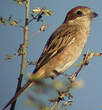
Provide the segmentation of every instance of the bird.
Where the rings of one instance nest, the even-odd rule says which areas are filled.
[[[36,66],[32,74],[27,82],[14,96],[4,107],[3,110],[4,110],[10,105],[28,88],[37,83],[35,82],[44,78],[47,78],[54,75],[56,70],[58,73],[62,73],[64,72],[78,59],[82,52],[87,42],[90,31],[90,27],[91,25],[92,19],[99,15],[91,9],[86,6],[78,6],[74,8],[73,8],[67,13],[64,21],[52,34],[45,45],[45,46],[41,55],[37,62]]]

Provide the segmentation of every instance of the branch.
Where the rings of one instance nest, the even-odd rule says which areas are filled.
[[[29,8],[30,0],[27,0],[26,3],[25,8],[26,6],[26,12],[25,19],[26,17],[25,21],[24,34],[24,38],[22,46],[23,51],[22,55],[21,64],[20,74],[18,80],[18,82],[15,94],[16,96],[16,93],[20,90],[23,77],[26,65],[26,50],[28,43],[28,27],[29,13]],[[14,110],[15,108],[16,103],[17,99],[11,106],[10,110]]]
[[[83,63],[81,64],[79,69],[74,73],[76,78],[78,74],[82,69],[83,67],[88,65],[90,60],[95,56],[102,56],[102,53],[93,52],[89,53],[88,54],[88,50],[85,55],[84,53]]]
[[[76,78],[79,74],[79,73],[83,68],[83,67],[88,65],[91,59],[95,56],[102,56],[102,53],[92,52],[88,53],[88,50],[84,55],[83,60],[80,64],[80,66],[76,72],[75,72],[70,76],[66,74],[55,71],[53,72],[57,75],[56,76],[62,75],[68,78],[70,82],[68,86],[66,87],[68,88],[62,91],[61,90],[57,90],[58,94],[58,96],[59,97],[48,100],[53,103],[52,108],[51,106],[51,110],[55,110],[57,105],[62,101],[65,103],[62,103],[63,106],[70,105],[74,104],[73,103],[72,98],[73,100],[73,97],[70,92],[72,88],[81,88],[79,87],[83,86],[83,82],[81,81],[77,81]]]

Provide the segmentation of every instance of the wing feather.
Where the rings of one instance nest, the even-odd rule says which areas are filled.
[[[35,69],[33,73],[35,73],[39,68],[45,64],[51,59],[55,56],[58,55],[62,50],[63,52],[63,50],[66,46],[66,45],[70,44],[71,40],[74,38],[77,31],[77,27],[74,25],[72,25],[62,24],[51,36],[48,40],[42,53],[38,61]]]

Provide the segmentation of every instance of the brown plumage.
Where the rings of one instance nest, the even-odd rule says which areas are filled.
[[[68,12],[64,21],[62,25],[57,29],[56,30],[51,36],[48,40],[42,53],[37,63],[35,70],[34,70],[32,75],[30,76],[29,80],[18,92],[8,103],[3,109],[4,110],[17,99],[17,97],[21,95],[24,91],[25,90],[34,84],[35,84],[34,80],[39,80],[43,78],[48,77],[55,72],[53,71],[55,70],[58,72],[63,72],[66,70],[77,60],[81,53],[87,41],[88,35],[90,30],[90,26],[92,19],[93,18],[97,16],[97,14],[93,12],[90,8],[83,6],[79,6],[75,8]]]

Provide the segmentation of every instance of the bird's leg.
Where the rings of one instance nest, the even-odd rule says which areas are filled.
[[[76,78],[77,77],[75,72],[71,75],[66,74],[62,72],[58,72],[57,70],[52,71],[54,72],[56,76],[62,75],[68,78],[71,82],[75,80]],[[54,76],[53,79],[55,78]]]
[[[54,72],[56,76],[58,76],[64,73],[60,72],[56,71],[58,70],[53,70],[53,72]]]
[[[52,79],[54,79],[58,76],[64,74],[61,72],[56,71],[58,70],[53,70],[53,73],[52,71],[48,77]]]
[[[68,75],[63,72],[58,72],[57,70],[53,70],[53,71],[50,75],[49,77],[52,79],[55,79],[57,76],[62,75],[66,77],[69,77],[69,75]]]

